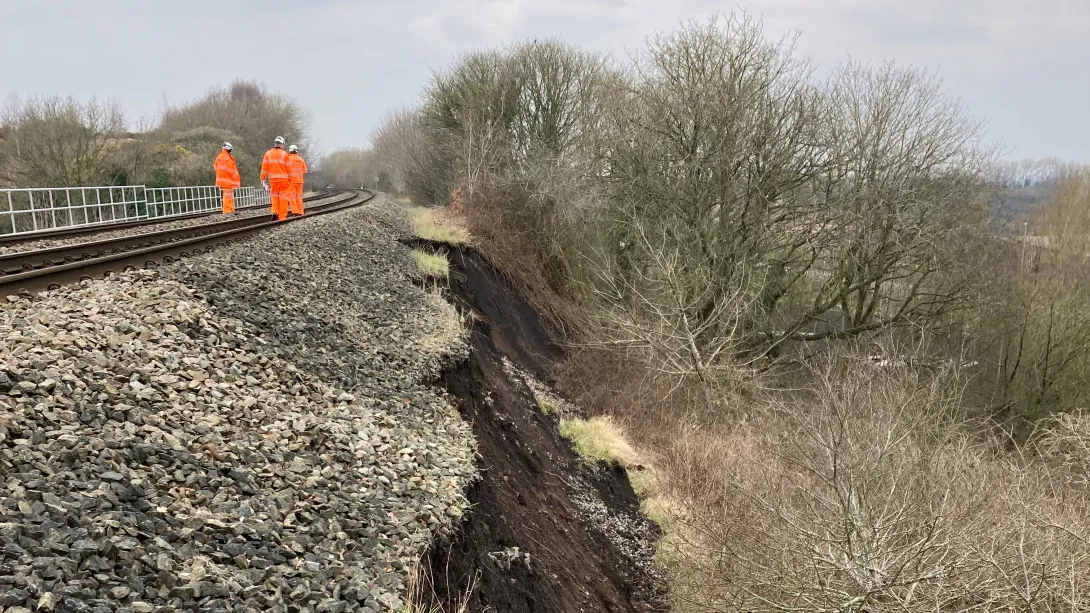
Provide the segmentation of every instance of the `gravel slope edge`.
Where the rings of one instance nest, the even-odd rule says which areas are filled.
[[[27,611],[378,611],[399,609],[409,569],[436,535],[448,534],[468,504],[462,491],[475,480],[473,434],[443,394],[427,382],[437,380],[442,364],[467,352],[457,313],[440,298],[413,286],[414,263],[394,237],[404,231],[406,220],[379,195],[371,205],[286,226],[241,243],[153,271],[139,271],[5,304],[0,320],[0,484],[0,607],[7,613]]]

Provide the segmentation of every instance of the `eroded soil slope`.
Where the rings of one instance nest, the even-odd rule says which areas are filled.
[[[558,432],[556,418],[541,411],[522,373],[547,384],[549,369],[563,354],[550,340],[538,314],[476,253],[448,249],[452,270],[451,299],[462,308],[475,310],[477,318],[471,337],[470,358],[445,371],[442,382],[460,402],[459,410],[472,424],[479,447],[478,464],[482,477],[467,493],[472,506],[453,542],[436,543],[429,556],[434,591],[448,608],[477,581],[467,610],[511,613],[596,611],[607,612],[643,612],[668,610],[651,565],[652,547],[658,528],[640,515],[638,501],[623,470],[603,466],[587,467]]]

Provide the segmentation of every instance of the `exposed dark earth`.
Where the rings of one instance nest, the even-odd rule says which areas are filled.
[[[658,527],[639,513],[639,503],[622,468],[604,465],[588,466],[559,433],[556,416],[543,412],[527,384],[504,367],[503,359],[548,385],[551,367],[564,356],[533,309],[494,268],[473,252],[428,243],[428,248],[446,251],[451,263],[449,297],[455,304],[475,314],[468,358],[444,370],[442,383],[457,400],[460,413],[471,423],[479,445],[477,463],[482,477],[466,492],[471,505],[454,539],[434,544],[428,555],[433,603],[453,612],[461,596],[474,589],[464,610],[551,613],[584,611],[623,612],[667,611],[666,599],[651,562]]]

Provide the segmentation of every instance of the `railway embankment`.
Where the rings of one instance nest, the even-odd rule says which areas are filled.
[[[0,612],[85,611],[148,613],[158,611],[391,611],[417,613],[406,600],[447,611],[653,611],[665,608],[651,560],[656,528],[643,518],[623,470],[586,464],[557,431],[557,418],[542,408],[551,365],[562,356],[531,307],[471,248],[420,242],[403,210],[380,194],[367,205],[279,227],[174,263],[4,300],[0,322]],[[444,282],[424,275],[414,245],[443,263]]]
[[[397,609],[413,566],[434,536],[450,529],[467,507],[463,489],[475,476],[473,434],[433,382],[447,358],[466,351],[456,310],[408,281],[415,265],[407,250],[389,238],[395,212],[376,201],[370,206],[289,225],[178,263],[7,301],[0,320],[0,609],[74,611],[375,611]]]

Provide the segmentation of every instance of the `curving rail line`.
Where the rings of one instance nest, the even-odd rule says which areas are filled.
[[[0,246],[15,244],[31,243],[41,240],[47,240],[60,239],[90,234],[104,233],[116,230],[136,227],[149,226],[183,220],[195,219],[222,214],[218,211],[206,211],[187,215],[171,216],[117,223],[102,223],[34,232],[0,236]],[[307,203],[330,198],[339,192],[331,191],[322,191],[303,199]],[[240,210],[252,210],[248,208]]]
[[[263,230],[289,223],[358,206],[374,198],[374,193],[367,190],[345,191],[329,202],[309,207],[304,217],[291,217],[283,221],[271,220],[264,216],[244,218],[72,245],[0,255],[0,295],[23,295],[124,270],[173,262],[178,258],[208,252],[216,247],[236,242]]]

